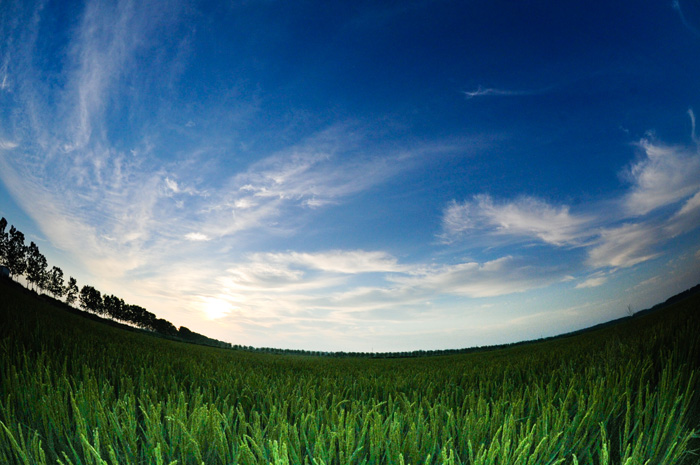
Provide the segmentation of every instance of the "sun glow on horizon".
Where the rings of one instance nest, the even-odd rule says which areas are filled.
[[[231,303],[223,299],[212,297],[205,297],[199,305],[199,309],[203,312],[208,320],[216,320],[228,316],[235,308]]]

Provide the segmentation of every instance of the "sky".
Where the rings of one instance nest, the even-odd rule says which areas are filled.
[[[296,349],[369,352],[472,347],[541,338],[604,322],[653,305],[700,282],[700,156],[697,123],[700,113],[700,5],[690,1],[354,1],[350,2],[250,0],[233,1],[3,0],[0,6],[0,213],[38,245],[50,263],[84,284],[146,308],[177,325],[235,344]]]

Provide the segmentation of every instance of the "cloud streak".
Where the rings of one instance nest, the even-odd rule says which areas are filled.
[[[607,280],[607,278],[603,276],[599,276],[597,277],[592,277],[582,282],[578,283],[575,287],[577,289],[594,288],[603,285]]]
[[[592,218],[580,215],[572,215],[568,206],[553,206],[535,197],[522,197],[512,202],[497,203],[489,195],[481,194],[473,197],[471,201],[459,203],[453,201],[445,210],[443,217],[443,238],[448,242],[475,231],[482,231],[500,235],[517,236],[534,239],[557,246],[578,246],[591,233],[586,229],[592,224]]]
[[[619,227],[601,230],[599,242],[589,250],[587,263],[594,268],[612,267],[617,268],[630,267],[642,262],[658,257],[658,253],[651,252],[654,246],[663,240],[659,235],[659,230],[655,227],[643,224],[626,224]]]
[[[508,97],[529,96],[542,94],[550,90],[550,88],[523,90],[514,90],[494,88],[490,88],[479,86],[475,91],[462,91],[468,100],[476,98],[487,97]]]
[[[697,37],[700,37],[700,30],[698,30],[697,26],[690,23],[686,17],[680,4],[679,0],[674,0],[672,4],[673,9],[677,12],[680,18],[683,25],[691,32]]]

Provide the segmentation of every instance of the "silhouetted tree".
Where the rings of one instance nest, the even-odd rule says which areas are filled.
[[[23,275],[26,269],[26,247],[24,243],[24,234],[13,226],[11,226],[7,243],[6,252],[6,266],[10,269],[10,274],[19,276]]]
[[[63,296],[65,292],[64,284],[63,271],[59,267],[53,266],[48,276],[48,289],[55,298],[59,298]]]
[[[8,242],[8,235],[5,230],[8,224],[6,219],[3,216],[0,220],[0,265],[5,265],[6,263],[7,248]]]
[[[138,308],[141,309],[140,320],[137,324],[139,324],[142,328],[146,329],[155,330],[155,322],[157,318],[155,314],[146,310],[141,307]]]
[[[125,309],[127,305],[123,299],[119,298],[118,297],[118,301],[115,312],[115,318],[120,320],[122,321],[126,321],[125,318]]]
[[[105,295],[103,299],[104,307],[106,313],[114,319],[124,320],[124,310],[125,304],[123,300],[113,295]]]
[[[197,336],[200,336],[198,334],[193,332],[187,328],[183,326],[181,326],[178,331],[178,336],[184,339],[191,340],[195,340]]]
[[[135,317],[135,312],[134,308],[137,306],[129,304],[126,304],[123,309],[123,320],[126,321],[134,323]]]
[[[26,251],[26,273],[27,281],[37,287],[43,290],[46,286],[47,276],[47,263],[46,259],[40,251],[37,245],[32,241]]]
[[[65,296],[66,294],[65,300],[68,305],[73,305],[77,298],[79,292],[76,279],[71,276],[65,288]]]
[[[152,324],[155,319],[155,315],[144,308],[137,305],[126,305],[124,309],[124,321],[128,321],[144,329],[153,329]]]
[[[83,309],[94,312],[95,313],[102,314],[104,313],[103,300],[100,291],[91,286],[86,285],[81,288],[80,294],[80,304]]]
[[[151,327],[154,331],[164,335],[175,336],[179,333],[176,328],[171,322],[161,318],[156,318],[153,323]]]
[[[113,318],[115,317],[113,308],[117,299],[115,296],[105,294],[103,297],[103,304],[105,312],[105,313]]]

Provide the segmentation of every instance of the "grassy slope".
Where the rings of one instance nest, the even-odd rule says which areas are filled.
[[[660,311],[575,336],[480,353],[404,360],[334,360],[310,357],[278,356],[214,349],[155,338],[89,320],[47,304],[3,282],[0,292],[0,463],[15,463],[180,463],[574,463],[574,455],[579,463],[680,463],[680,454],[691,439],[690,430],[700,427],[698,398],[692,395],[700,385],[699,296],[692,297]],[[694,456],[685,455],[686,463],[694,463]]]

